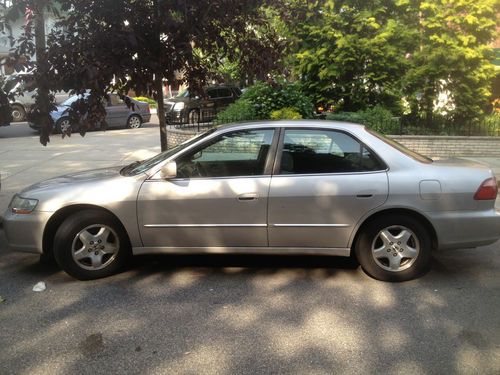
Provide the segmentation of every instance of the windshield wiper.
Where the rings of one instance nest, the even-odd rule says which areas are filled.
[[[136,166],[142,163],[142,161],[135,161],[130,164],[124,167],[120,170],[120,174],[127,174],[128,172],[129,171]]]

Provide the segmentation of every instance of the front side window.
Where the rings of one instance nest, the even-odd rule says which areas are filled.
[[[256,130],[245,130],[222,134],[209,142],[186,154],[177,159],[177,176],[181,178],[212,177],[221,177],[252,176],[264,174],[266,162],[274,133],[274,129],[260,129]]]
[[[232,93],[230,89],[228,88],[219,88],[218,91],[218,97],[221,98],[231,97],[232,95]]]
[[[219,96],[218,95],[217,89],[210,89],[206,91],[207,97],[210,99],[215,99]]]
[[[303,129],[286,129],[284,137],[284,143],[280,167],[280,174],[307,174],[330,173],[342,173],[375,171],[385,169],[381,162],[374,156],[372,152],[354,138],[342,132],[329,130]]]

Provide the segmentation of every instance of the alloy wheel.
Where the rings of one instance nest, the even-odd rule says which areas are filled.
[[[420,241],[413,231],[403,226],[395,225],[383,229],[376,235],[372,243],[371,252],[374,260],[377,265],[383,269],[392,272],[399,272],[408,269],[415,263],[420,251]]]
[[[102,224],[94,224],[87,227],[78,232],[73,240],[71,251],[73,259],[80,267],[86,270],[96,271],[104,268],[113,262],[117,255],[120,247],[119,238],[116,232],[109,226]]]

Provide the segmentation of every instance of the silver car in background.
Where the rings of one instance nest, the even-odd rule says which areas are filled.
[[[109,93],[107,101],[105,105],[106,115],[106,121],[109,128],[140,128],[143,123],[150,121],[151,117],[150,108],[148,103],[140,101],[127,97],[132,102],[132,108],[128,107],[122,98],[117,93]],[[66,133],[72,126],[69,119],[69,109],[72,104],[82,96],[74,95],[59,105],[56,110],[51,112],[50,114],[54,122],[54,133]],[[40,130],[40,125],[30,122],[29,125],[33,130]]]
[[[15,196],[5,214],[4,226],[10,248],[52,256],[67,273],[79,279],[90,279],[107,276],[119,270],[132,254],[181,253],[230,253],[315,254],[339,256],[355,255],[365,272],[377,279],[395,281],[409,280],[422,274],[429,265],[431,253],[436,250],[475,247],[492,243],[500,239],[500,213],[493,208],[498,191],[497,183],[489,168],[461,161],[434,161],[403,148],[398,144],[360,125],[323,121],[270,121],[230,125],[213,129],[150,159],[122,167],[76,173],[48,180],[29,187]]]

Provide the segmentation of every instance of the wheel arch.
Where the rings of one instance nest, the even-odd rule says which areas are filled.
[[[61,208],[52,215],[45,226],[43,233],[42,246],[43,254],[51,254],[53,250],[54,240],[56,232],[59,227],[64,221],[67,218],[71,215],[79,211],[86,210],[95,210],[100,211],[109,215],[120,225],[127,236],[127,240],[130,242],[130,238],[128,238],[128,234],[122,222],[114,213],[107,209],[99,206],[88,204],[76,204]]]
[[[394,215],[399,215],[408,216],[413,218],[419,221],[427,230],[431,237],[432,245],[432,249],[437,249],[439,244],[438,239],[437,233],[434,227],[428,218],[422,214],[417,211],[407,208],[387,208],[380,211],[373,213],[364,219],[358,226],[354,233],[351,237],[349,245],[351,249],[353,249],[359,236],[368,225],[372,222],[376,220],[381,217],[393,214]]]

